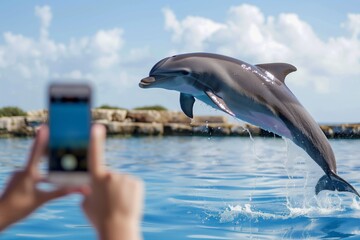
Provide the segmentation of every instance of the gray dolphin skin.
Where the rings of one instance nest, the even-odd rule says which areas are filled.
[[[200,100],[213,107],[221,110],[230,115],[277,134],[290,139],[297,145],[304,149],[311,158],[322,168],[325,173],[319,180],[315,188],[316,195],[322,190],[343,191],[351,192],[360,197],[359,193],[346,181],[337,175],[336,163],[333,151],[326,137],[316,122],[300,103],[284,82],[286,75],[297,70],[294,66],[284,63],[274,63],[254,65],[226,56],[208,53],[189,53],[166,58],[158,62],[151,70],[149,76],[141,80],[139,84],[140,88],[162,88],[180,92],[180,103],[183,111],[188,117],[193,118],[193,105],[196,99]]]

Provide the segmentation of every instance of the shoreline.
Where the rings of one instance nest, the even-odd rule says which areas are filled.
[[[193,120],[189,118],[181,112],[175,111],[139,110],[96,109],[92,109],[92,122],[102,124],[106,127],[108,136],[202,136],[209,137],[213,136],[246,137],[252,136],[255,137],[279,137],[274,134],[249,124],[234,123],[230,123],[226,117],[222,116],[195,116]],[[25,137],[33,137],[38,127],[42,124],[47,122],[47,110],[39,110],[35,111],[29,111],[26,116],[6,117],[0,117],[0,138]],[[328,139],[360,139],[360,123],[356,124],[322,124],[320,127]]]

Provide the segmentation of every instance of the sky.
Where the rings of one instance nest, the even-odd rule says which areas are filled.
[[[286,1],[282,0],[220,1],[197,0],[171,1],[156,0],[152,1],[119,1],[111,0],[104,2],[90,0],[68,1],[14,1],[2,1],[0,8],[0,107],[12,105],[28,110],[35,110],[47,107],[46,97],[48,82],[54,79],[67,79],[63,81],[76,81],[80,79],[88,79],[93,85],[95,94],[94,106],[105,104],[128,108],[159,104],[173,110],[180,110],[179,93],[161,89],[139,89],[138,84],[141,79],[147,76],[152,66],[161,59],[176,54],[195,52],[209,52],[227,55],[252,64],[275,62],[285,62],[293,64],[298,70],[287,77],[286,84],[315,119],[320,123],[360,122],[360,3],[356,0],[322,0]],[[196,103],[194,114],[212,115],[220,113],[201,103]]]

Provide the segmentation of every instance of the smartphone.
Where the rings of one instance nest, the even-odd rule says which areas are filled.
[[[48,178],[51,183],[62,185],[80,185],[89,183],[88,164],[88,151],[90,139],[91,117],[91,100],[92,90],[89,84],[51,83],[48,90],[49,114],[48,125],[49,123],[49,143],[48,150],[49,154],[48,169]]]

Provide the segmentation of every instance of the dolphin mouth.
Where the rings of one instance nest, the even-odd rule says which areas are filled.
[[[145,78],[144,78],[140,81],[139,86],[143,88],[148,86],[157,81],[156,80],[154,77],[147,77]]]

